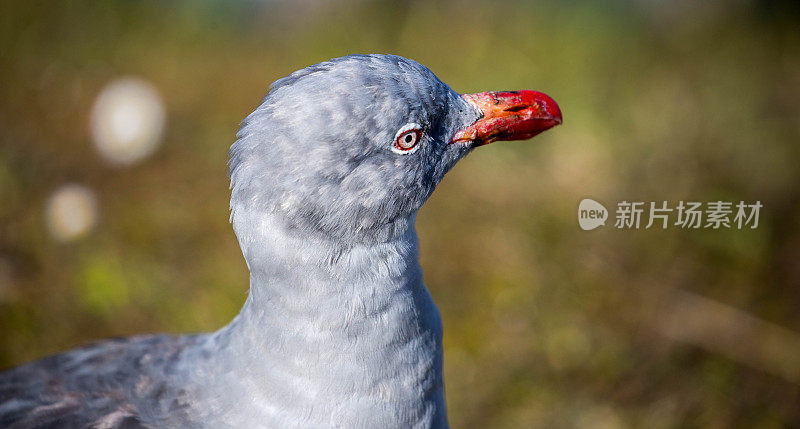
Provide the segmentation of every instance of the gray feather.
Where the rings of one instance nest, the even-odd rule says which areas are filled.
[[[0,427],[153,427],[186,411],[180,399],[184,394],[179,387],[165,382],[187,347],[195,341],[196,337],[147,336],[105,341],[39,360],[10,370],[0,375]]]

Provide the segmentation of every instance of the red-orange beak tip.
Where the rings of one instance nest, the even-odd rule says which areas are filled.
[[[455,133],[450,143],[473,141],[476,147],[500,140],[524,140],[563,123],[563,117],[559,106],[552,98],[541,92],[529,90],[500,92],[496,91],[462,95],[462,97],[482,113],[482,117],[469,126]]]

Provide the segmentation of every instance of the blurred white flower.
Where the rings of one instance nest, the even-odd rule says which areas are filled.
[[[105,160],[115,165],[129,165],[141,160],[154,152],[159,145],[166,119],[166,112],[162,101],[155,87],[147,82],[137,78],[121,78],[109,83],[98,96],[92,109],[90,123],[91,133],[96,149]]]
[[[81,237],[95,226],[97,219],[97,210],[96,197],[91,190],[83,186],[75,184],[67,184],[58,189],[50,196],[46,208],[46,222],[51,233],[58,241],[69,241]]]

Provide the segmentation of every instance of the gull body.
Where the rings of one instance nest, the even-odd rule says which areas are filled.
[[[230,324],[213,333],[184,336],[147,336],[108,340],[46,358],[0,373],[0,427],[163,427],[258,428],[324,427],[371,428],[447,428],[442,365],[442,324],[437,308],[423,282],[414,223],[416,214],[449,169],[476,146],[495,140],[528,138],[561,122],[561,113],[551,98],[532,91],[459,95],[427,69],[412,60],[390,55],[352,55],[310,66],[275,82],[259,107],[246,118],[230,151],[231,221],[250,272],[250,293],[241,311]]]

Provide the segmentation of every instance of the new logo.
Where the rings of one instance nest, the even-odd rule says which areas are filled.
[[[584,230],[589,231],[604,225],[608,217],[608,211],[603,205],[596,201],[588,198],[581,200],[578,207],[578,218],[579,226]]]

